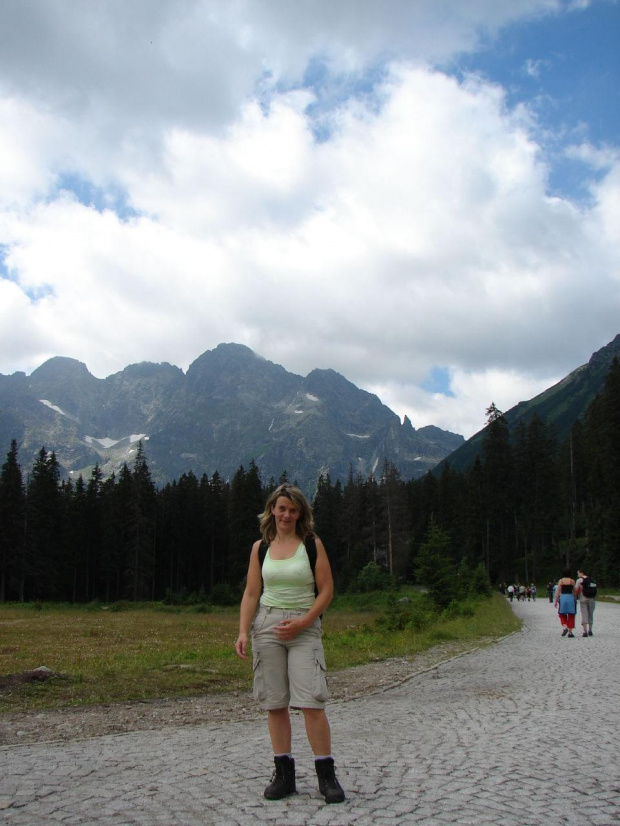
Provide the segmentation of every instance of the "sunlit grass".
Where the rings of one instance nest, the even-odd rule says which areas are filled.
[[[117,611],[98,606],[40,606],[0,605],[0,676],[46,666],[62,677],[0,690],[0,712],[197,695],[250,689],[252,676],[251,666],[237,658],[233,649],[238,627],[238,609],[222,609],[208,613],[187,609],[167,609],[160,606],[135,607]],[[362,600],[365,610],[352,610],[356,600],[346,599],[342,608],[336,602],[324,618],[324,642],[329,669],[337,670],[394,657],[409,657],[447,640],[469,640],[485,644],[514,630],[520,625],[504,599],[497,595],[479,604],[472,616],[437,620],[421,630],[390,630],[377,624],[378,610],[369,610],[372,601]],[[412,610],[415,615],[416,597],[412,595]]]

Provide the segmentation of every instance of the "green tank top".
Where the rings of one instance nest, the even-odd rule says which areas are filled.
[[[265,556],[262,571],[264,589],[260,601],[260,605],[282,609],[307,610],[313,605],[315,598],[315,581],[304,543],[302,541],[293,557],[281,560],[272,559],[268,550]]]

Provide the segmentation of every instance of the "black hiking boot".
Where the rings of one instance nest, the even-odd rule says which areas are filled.
[[[324,759],[315,760],[315,766],[317,775],[319,782],[319,789],[325,798],[327,803],[339,803],[345,801],[345,794],[336,777],[333,758],[326,758]]]
[[[292,757],[286,755],[274,757],[275,768],[272,777],[272,781],[266,788],[264,792],[264,797],[270,800],[278,800],[292,794],[296,793],[295,774],[295,763]]]

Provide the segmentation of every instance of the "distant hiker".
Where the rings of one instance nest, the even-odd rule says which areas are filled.
[[[550,581],[547,584],[546,588],[548,597],[550,603],[553,603],[554,599],[554,583]]]
[[[555,604],[558,608],[558,613],[563,630],[562,636],[574,637],[573,630],[575,626],[576,603],[575,592],[575,580],[570,577],[570,569],[567,568],[558,582],[558,587],[555,598]]]
[[[314,755],[319,788],[327,803],[340,803],[346,797],[336,777],[331,749],[331,733],[324,706],[329,696],[326,679],[321,617],[333,598],[333,581],[329,561],[322,541],[313,534],[314,522],[311,507],[300,489],[283,483],[270,495],[260,518],[260,529],[263,539],[255,542],[251,551],[246,587],[241,601],[239,633],[235,646],[237,656],[248,659],[248,640],[251,634],[254,675],[254,696],[268,713],[268,726],[274,754],[275,772],[263,795],[268,799],[278,800],[296,792],[295,763],[292,754],[292,736],[289,708],[302,709],[307,737]]]
[[[536,601],[537,589],[536,585],[533,582],[530,587],[530,591],[531,595],[533,601]]]
[[[593,617],[597,592],[597,586],[595,581],[582,570],[579,570],[576,584],[575,593],[579,603],[583,630],[582,637],[592,636]]]
[[[515,589],[513,585],[509,585],[507,589],[508,593],[508,597],[512,603],[514,597]]]

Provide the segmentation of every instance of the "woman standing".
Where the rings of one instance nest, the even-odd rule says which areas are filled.
[[[333,598],[333,580],[327,555],[321,540],[313,535],[313,517],[311,507],[301,491],[296,487],[284,483],[269,496],[259,522],[263,541],[254,542],[251,552],[246,587],[241,601],[239,635],[234,647],[238,656],[247,659],[249,637],[251,633],[254,674],[254,696],[268,713],[268,727],[274,754],[275,772],[263,795],[269,799],[279,799],[296,792],[294,760],[292,754],[292,735],[289,708],[300,708],[303,713],[307,737],[314,754],[319,788],[328,803],[343,802],[345,794],[336,777],[331,749],[331,733],[324,706],[328,698],[323,647],[321,617]]]
[[[558,608],[558,612],[561,624],[563,629],[562,636],[574,637],[573,630],[575,626],[576,602],[575,593],[575,580],[570,577],[570,569],[566,568],[563,572],[563,577],[559,580],[554,603]]]

